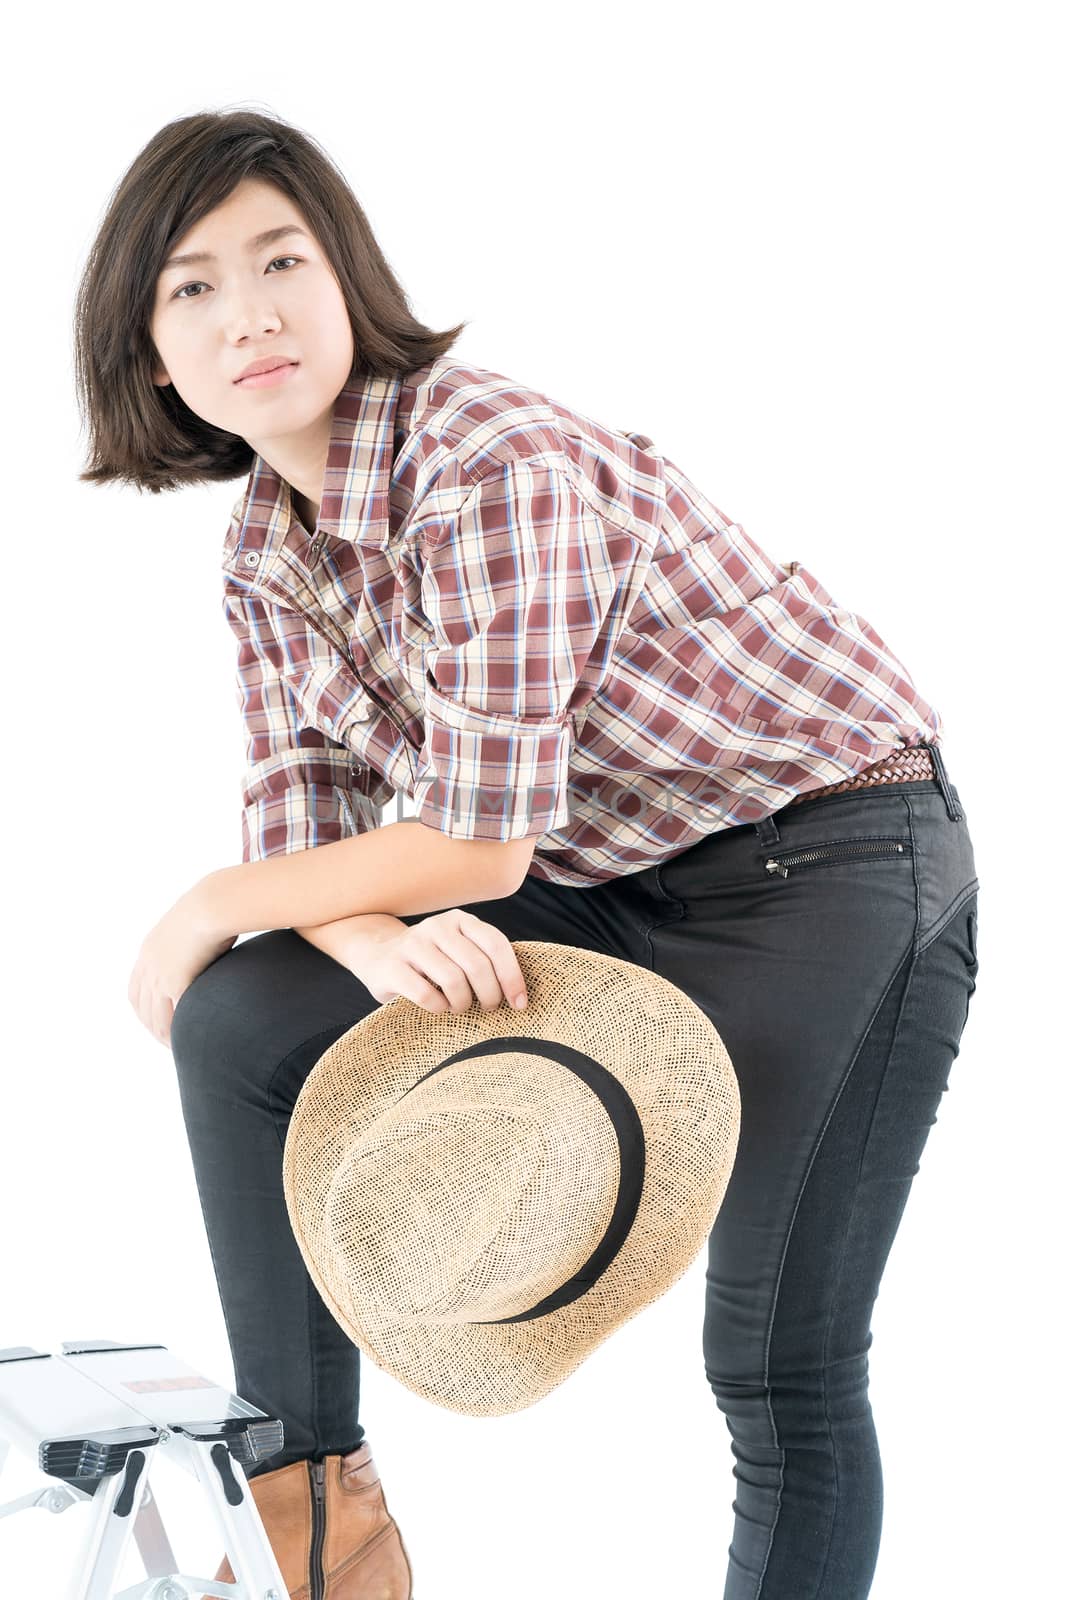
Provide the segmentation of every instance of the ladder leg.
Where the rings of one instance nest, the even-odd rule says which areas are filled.
[[[92,1502],[94,1514],[68,1593],[69,1600],[111,1600],[148,1481],[148,1452],[136,1449],[130,1452],[123,1469],[100,1479]]]
[[[276,1600],[288,1600],[288,1592],[243,1470],[224,1443],[217,1442],[189,1442],[196,1473],[215,1515],[227,1554],[237,1579],[251,1600],[269,1600],[273,1591]],[[233,1587],[220,1583],[217,1594],[233,1596]]]
[[[157,1576],[179,1572],[179,1568],[161,1517],[157,1502],[150,1486],[146,1484],[144,1496],[140,1510],[135,1518],[133,1532],[148,1576]]]

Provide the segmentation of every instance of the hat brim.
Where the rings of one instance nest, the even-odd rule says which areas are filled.
[[[283,1153],[283,1186],[292,1229],[312,1281],[337,1323],[362,1352],[411,1391],[445,1408],[469,1415],[505,1415],[528,1407],[555,1389],[615,1330],[666,1292],[685,1272],[711,1232],[732,1172],[740,1130],[740,1094],[728,1052],[711,1020],[675,984],[630,962],[578,947],[533,940],[512,942],[530,996],[527,1009],[431,1013],[402,997],[386,1002],[335,1041],[310,1071],[295,1104]],[[634,1219],[616,1256],[591,1286],[570,1303],[526,1321],[441,1324],[391,1318],[377,1305],[357,1303],[334,1256],[319,1260],[309,1240],[319,1236],[328,1198],[326,1177],[369,1126],[443,1059],[486,1039],[525,1036],[555,1039],[603,1062],[626,1089],[640,1117],[645,1141],[645,1179]]]

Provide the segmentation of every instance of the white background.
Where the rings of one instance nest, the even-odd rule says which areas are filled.
[[[1063,664],[1051,641],[1063,611],[1064,62],[1050,5],[850,5],[321,5],[117,7],[29,13],[4,98],[5,658],[4,831],[8,913],[0,1345],[53,1350],[79,1336],[158,1343],[226,1385],[233,1375],[169,1054],[135,1018],[125,989],[142,938],[178,895],[210,870],[238,861],[242,740],[234,694],[235,649],[221,612],[220,547],[238,482],[161,496],[77,483],[84,459],[70,363],[73,291],[113,186],[162,123],[198,110],[256,106],[298,123],[340,163],[420,317],[435,329],[470,318],[456,352],[614,426],[644,431],[775,558],[803,560],[838,600],[870,620],[943,716],[947,767],[967,810],[981,882],[979,988],[875,1307],[870,1389],[884,1462],[885,1514],[874,1600],[1047,1594],[1056,1581],[1062,1502],[1061,1322],[1052,1313],[1061,1273],[1060,933]],[[416,1600],[722,1594],[735,1488],[728,1432],[702,1372],[703,1257],[665,1297],[620,1330],[561,1388],[527,1412],[485,1422],[434,1408],[364,1361],[361,1417],[414,1566]],[[2,1595],[59,1598],[89,1512],[79,1506],[56,1518],[36,1509],[0,1521]],[[153,1481],[185,1571],[213,1573],[221,1552],[189,1479],[159,1467]],[[2,1501],[46,1481],[13,1456],[0,1479]],[[144,1577],[134,1552],[123,1581]]]

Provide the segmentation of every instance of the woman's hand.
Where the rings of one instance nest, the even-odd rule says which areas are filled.
[[[197,885],[182,896],[150,931],[143,942],[129,981],[128,996],[141,1021],[160,1042],[169,1046],[171,1021],[179,998],[195,977],[236,942],[237,934],[221,935],[210,917]]]
[[[495,1010],[506,1000],[516,1010],[526,1005],[526,982],[511,943],[498,928],[459,907],[427,917],[412,927],[398,922],[399,932],[354,940],[343,961],[380,1003],[400,995],[431,1012],[463,1012],[477,1003],[485,1010]]]

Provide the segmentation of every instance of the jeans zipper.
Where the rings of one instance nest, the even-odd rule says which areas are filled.
[[[323,1551],[325,1536],[325,1462],[309,1462],[312,1491],[312,1524],[310,1558],[310,1600],[324,1600],[325,1590],[325,1575],[323,1567]]]
[[[793,867],[801,867],[827,860],[885,856],[905,853],[906,843],[898,840],[853,840],[812,847],[780,854],[764,863],[766,872],[786,878]]]

